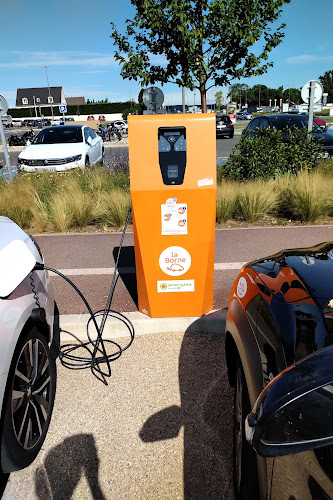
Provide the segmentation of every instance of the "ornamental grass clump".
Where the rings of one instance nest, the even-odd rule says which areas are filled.
[[[218,223],[225,222],[230,219],[235,215],[237,209],[237,205],[239,188],[239,184],[235,182],[227,181],[222,181],[217,187],[216,219]]]
[[[101,193],[100,200],[100,212],[101,214],[100,218],[101,224],[105,229],[109,226],[119,228],[125,225],[128,213],[131,205],[131,201],[130,194],[120,189],[114,189],[108,193]]]
[[[249,181],[249,182],[242,184],[239,189],[238,202],[238,213],[240,218],[247,222],[255,222],[271,213],[274,213],[278,203],[278,194],[274,187],[274,182],[256,181]]]
[[[7,182],[3,184],[0,193],[0,214],[11,219],[22,228],[29,228],[33,217],[33,214],[31,209],[33,205],[33,191],[31,183],[29,179],[22,181],[16,179],[11,183]]]
[[[320,172],[303,170],[296,177],[290,178],[288,183],[280,188],[282,203],[282,210],[284,210],[287,216],[305,222],[315,222],[322,217],[332,215],[333,211],[333,179],[329,178],[324,174]]]

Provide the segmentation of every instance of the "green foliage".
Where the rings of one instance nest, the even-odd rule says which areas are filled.
[[[295,127],[288,128],[283,131],[269,128],[261,131],[258,130],[258,135],[254,137],[246,136],[238,143],[238,149],[233,150],[227,162],[221,167],[223,176],[230,179],[243,181],[245,180],[266,179],[275,178],[284,174],[293,174],[300,170],[302,167],[313,168],[317,165],[322,148],[321,144],[311,136],[308,139],[308,135],[302,130]]]
[[[223,92],[221,91],[217,91],[215,94],[215,100],[216,108],[219,112],[222,109],[223,105]]]
[[[324,109],[321,111],[315,111],[314,115],[315,114],[317,116],[330,116],[330,110],[328,109]]]
[[[327,102],[332,102],[333,100],[333,70],[332,70],[325,72],[324,75],[320,76],[319,79],[324,88],[324,91],[328,93]]]
[[[264,74],[273,63],[268,61],[269,53],[284,39],[283,24],[272,29],[270,25],[279,19],[282,6],[291,0],[202,0],[194,2],[187,0],[130,0],[137,12],[132,20],[128,20],[125,34],[118,33],[115,24],[111,21],[113,41],[116,47],[115,59],[121,64],[121,77],[140,81],[143,86],[153,85],[157,82],[163,83],[172,82],[192,90],[196,88],[200,90],[202,107],[205,112],[207,84],[211,80],[213,86],[227,85],[231,80]],[[165,59],[161,64],[158,60],[159,56]],[[251,47],[256,44],[256,50],[252,52]]]
[[[79,110],[79,114],[83,115],[98,114],[106,114],[121,113],[126,116],[130,113],[136,114],[138,105],[133,101],[126,102],[100,103],[80,105]],[[8,110],[8,113],[14,118],[19,118],[27,116],[33,112],[32,116],[35,117],[35,113],[34,108],[23,108],[17,109],[13,108]],[[74,114],[78,114],[78,105],[69,105],[67,108],[67,115],[69,116]],[[52,116],[51,108],[46,108],[42,107],[42,113],[46,116]],[[56,117],[62,115],[59,111],[59,106],[53,106],[53,113]]]
[[[243,103],[247,102],[249,106],[254,106],[263,105],[267,106],[271,99],[273,106],[275,98],[277,101],[278,106],[281,98],[284,102],[288,102],[298,104],[301,102],[301,93],[300,89],[294,88],[285,89],[281,86],[277,88],[270,88],[264,85],[258,84],[250,88],[247,84],[237,83],[230,86],[229,89],[228,95],[230,99],[239,103]]]

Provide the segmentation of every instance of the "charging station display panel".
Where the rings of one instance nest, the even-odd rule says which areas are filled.
[[[158,130],[158,140],[159,162],[162,177],[164,185],[178,185],[183,184],[186,166],[186,131],[185,127],[160,127]]]
[[[216,144],[215,115],[202,114],[128,116],[130,178],[139,311],[152,317],[200,316],[213,309],[213,290],[216,201]]]

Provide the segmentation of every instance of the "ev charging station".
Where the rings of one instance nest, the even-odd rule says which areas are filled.
[[[213,309],[213,289],[216,201],[216,156],[215,115],[205,114],[160,115],[128,116],[130,177],[139,311],[151,317],[167,317],[200,316]]]

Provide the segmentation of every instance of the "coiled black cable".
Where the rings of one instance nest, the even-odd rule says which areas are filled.
[[[71,369],[81,369],[90,368],[93,374],[104,383],[107,384],[105,377],[111,377],[111,362],[119,358],[124,351],[128,349],[134,340],[135,332],[133,324],[126,316],[119,312],[111,309],[111,305],[118,277],[118,265],[120,254],[131,213],[130,208],[126,221],[119,246],[113,277],[105,308],[94,313],[83,294],[73,282],[59,271],[39,263],[35,264],[35,270],[47,270],[56,274],[61,277],[74,288],[84,303],[90,315],[86,329],[88,341],[79,344],[75,343],[66,344],[61,347],[59,357],[63,365]],[[112,340],[104,340],[102,337],[106,322],[108,317],[113,317],[123,322],[129,331],[130,340],[125,347],[121,347],[118,343]],[[79,348],[83,348],[88,351],[89,356],[82,356],[73,353]],[[90,323],[93,322],[97,335],[96,339],[93,339],[89,331]],[[110,344],[117,349],[110,354],[107,353],[106,344]],[[100,366],[106,364],[107,369],[103,370]],[[99,327],[97,320],[101,316],[101,323]]]

